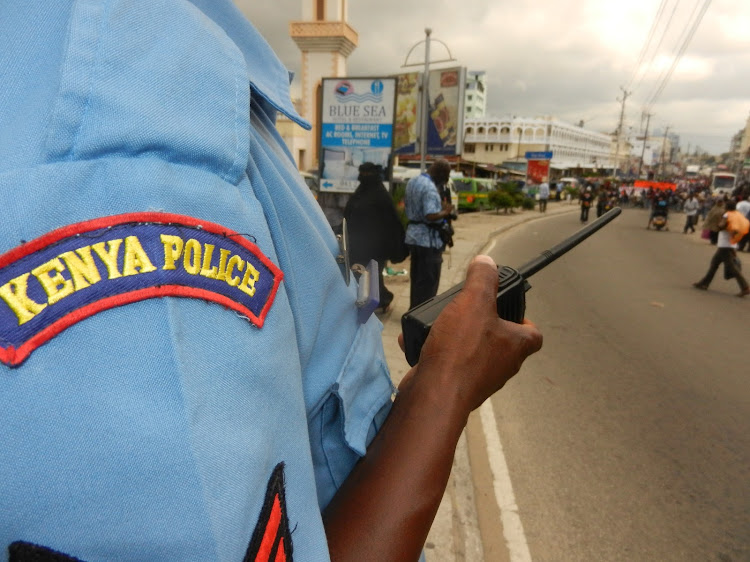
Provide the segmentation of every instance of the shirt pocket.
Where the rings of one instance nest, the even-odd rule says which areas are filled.
[[[383,354],[378,322],[371,320],[359,328],[353,344],[335,382],[309,416],[309,427],[313,460],[320,508],[325,507],[361,457],[365,455],[368,446],[384,422],[390,409],[395,391]]]

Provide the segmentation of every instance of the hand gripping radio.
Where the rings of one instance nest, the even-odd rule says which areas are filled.
[[[517,269],[506,266],[498,266],[499,284],[497,296],[497,312],[500,318],[520,324],[525,317],[525,293],[532,287],[526,279],[542,269],[573,248],[621,214],[621,209],[616,207],[606,213],[589,225],[581,229],[570,237]],[[423,345],[426,340],[433,323],[443,309],[463,288],[463,282],[410,310],[402,316],[402,330],[404,337],[406,359],[412,367],[417,363]]]

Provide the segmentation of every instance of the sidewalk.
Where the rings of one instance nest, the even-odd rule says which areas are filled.
[[[426,544],[425,551],[427,562],[480,562],[484,560],[478,527],[466,440],[462,438],[457,449],[450,481]],[[455,223],[454,247],[444,253],[439,292],[443,292],[464,279],[466,269],[471,259],[482,251],[493,238],[522,223],[564,213],[578,213],[579,207],[574,203],[550,201],[546,213],[541,213],[537,210],[517,211],[511,214],[497,213],[490,211],[461,214]],[[410,368],[398,344],[397,338],[401,331],[401,317],[409,309],[410,279],[409,275],[410,263],[408,258],[403,262],[389,267],[396,272],[405,270],[407,274],[384,277],[389,290],[395,294],[388,312],[377,314],[383,324],[383,345],[393,381],[397,386]]]

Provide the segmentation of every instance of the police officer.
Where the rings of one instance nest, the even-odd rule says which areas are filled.
[[[524,358],[542,345],[536,328],[499,321],[493,306],[498,276],[490,258],[477,258],[468,269],[466,289],[437,321],[418,365],[405,377],[396,401],[383,353],[379,320],[357,321],[355,286],[346,287],[336,261],[336,239],[273,127],[277,111],[306,127],[290,103],[287,71],[229,0],[69,0],[61,3],[23,2],[4,9],[0,24],[0,116],[4,126],[0,147],[0,189],[5,207],[0,229],[0,425],[0,546],[12,560],[297,560],[417,558],[449,476],[453,451],[469,413],[515,374]]]

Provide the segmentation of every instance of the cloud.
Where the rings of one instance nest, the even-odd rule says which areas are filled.
[[[572,122],[585,121],[587,127],[609,132],[617,127],[623,86],[633,94],[628,98],[626,116],[629,126],[640,126],[640,116],[644,108],[654,114],[652,127],[669,127],[687,142],[715,153],[725,152],[733,135],[744,126],[750,109],[750,80],[746,79],[750,61],[750,0],[713,0],[668,82],[661,86],[705,0],[665,0],[660,20],[653,26],[660,3],[655,0],[604,1],[600,0],[538,0],[526,3],[491,0],[410,0],[380,0],[376,2],[347,2],[349,22],[359,34],[359,45],[347,62],[350,76],[389,75],[419,68],[403,68],[407,52],[425,39],[424,28],[432,28],[431,59],[448,56],[444,43],[461,66],[488,72],[488,112],[498,115],[552,115]],[[288,34],[288,22],[301,19],[301,0],[275,0],[273,9],[252,0],[234,1],[268,40],[281,59],[292,71],[300,71],[301,54]],[[424,48],[417,45],[408,62],[423,62]],[[647,108],[643,107],[660,88],[660,96]]]

